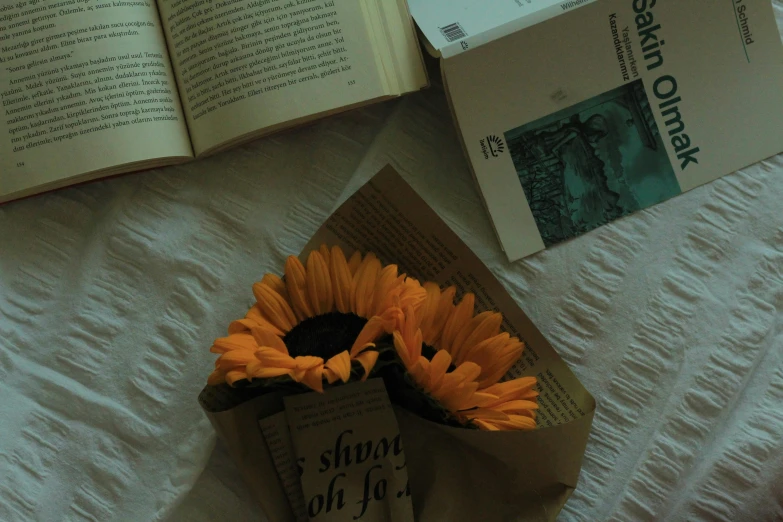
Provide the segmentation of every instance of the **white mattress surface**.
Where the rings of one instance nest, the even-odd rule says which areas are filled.
[[[0,521],[260,521],[259,512],[195,401],[213,363],[209,343],[252,304],[251,283],[268,271],[280,271],[287,254],[297,253],[339,200],[390,162],[489,266],[559,351],[599,403],[578,489],[560,516],[563,521],[646,520],[783,521],[783,156],[778,156],[511,266],[501,253],[461,152],[442,91],[435,89],[275,136],[207,160],[68,189],[0,207]],[[783,6],[775,2],[779,22],[783,22]]]

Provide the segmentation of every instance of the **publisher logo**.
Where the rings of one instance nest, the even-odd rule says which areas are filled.
[[[495,135],[490,135],[480,141],[481,149],[485,159],[489,159],[491,157],[495,158],[500,156],[505,150],[505,145],[502,139]]]

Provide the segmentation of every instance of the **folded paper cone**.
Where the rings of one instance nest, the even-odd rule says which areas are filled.
[[[575,488],[594,413],[596,402],[488,269],[391,167],[387,167],[351,197],[329,218],[304,249],[301,259],[305,262],[308,253],[323,244],[340,246],[346,251],[374,252],[387,263],[395,263],[411,277],[457,287],[458,293],[475,293],[477,311],[494,310],[504,314],[503,330],[525,342],[526,347],[522,357],[509,373],[509,377],[534,376],[538,379],[538,429],[530,431],[493,432],[437,425],[397,406],[395,411],[406,459],[415,519],[420,521],[531,520],[554,520]],[[223,396],[218,388],[206,387],[199,399],[217,432],[239,467],[249,487],[270,521],[296,521],[257,421],[283,410],[281,398],[264,396],[243,402],[241,396]]]

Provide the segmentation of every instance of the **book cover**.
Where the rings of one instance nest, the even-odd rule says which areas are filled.
[[[444,77],[469,160],[507,257],[516,260],[696,187],[783,151],[783,51],[771,6],[768,0],[744,0],[669,2],[650,0],[603,0],[443,61]]]

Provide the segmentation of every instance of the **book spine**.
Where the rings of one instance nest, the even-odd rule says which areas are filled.
[[[567,0],[538,10],[481,33],[469,36],[446,46],[441,49],[441,56],[445,59],[519,31],[555,17],[559,15],[594,2],[597,0]]]

